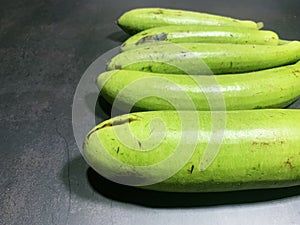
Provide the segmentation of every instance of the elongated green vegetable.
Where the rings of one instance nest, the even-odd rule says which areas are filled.
[[[245,44],[253,44],[274,45],[278,45],[278,36],[275,32],[271,31],[263,30],[250,30],[246,28],[240,27],[220,27],[208,26],[190,25],[185,26],[170,26],[158,27],[146,30],[143,31],[131,37],[124,42],[121,47],[123,51],[143,46],[148,43],[159,42],[168,41],[166,42],[181,43],[197,43],[201,42],[210,43],[222,43]]]
[[[287,44],[277,46],[257,45],[231,44],[204,43],[154,44],[150,47],[139,48],[123,52],[112,58],[108,65],[108,70],[121,69],[145,71],[160,73],[181,74],[201,74],[211,72],[215,74],[231,73],[246,72],[270,68],[292,63],[300,60],[300,42],[293,41]]]
[[[240,27],[244,27],[252,29],[260,29],[263,25],[262,23],[258,23],[248,20],[240,20],[224,16],[215,15],[206,13],[195,12],[191,11],[161,8],[138,8],[126,12],[117,20],[117,24],[127,33],[132,34],[151,28],[169,25],[194,25],[225,26]]]
[[[214,116],[226,119],[226,128],[218,130],[211,130],[213,122],[212,112],[202,111],[157,111],[133,113],[105,121],[96,126],[87,136],[84,146],[84,155],[89,165],[99,173],[111,180],[125,184],[139,186],[143,188],[161,191],[184,192],[203,192],[226,191],[249,189],[286,187],[300,184],[300,110],[268,109],[261,110],[214,112]],[[212,133],[222,133],[218,153],[210,165],[206,170],[199,170],[200,162],[208,145],[212,141],[210,134]],[[198,122],[197,126],[192,126]],[[165,127],[164,132],[161,127]]]
[[[229,110],[264,108],[272,108],[285,107],[300,96],[300,62],[296,63],[297,64],[253,72],[238,74],[211,76],[202,76],[178,75],[164,74],[124,70],[110,71],[100,74],[97,81],[100,90],[103,97],[111,104],[117,99],[121,105],[127,105],[134,106],[136,110],[168,110],[172,109],[183,110],[192,110],[194,106],[198,110],[221,110],[225,108]],[[219,106],[215,104],[220,104],[216,100],[225,102]],[[146,99],[143,97],[149,95]]]

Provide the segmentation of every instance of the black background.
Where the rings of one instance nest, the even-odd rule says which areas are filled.
[[[187,9],[265,22],[265,29],[275,30],[282,39],[299,39],[300,35],[300,2],[296,0],[281,1],[277,0],[247,0],[241,1],[235,0],[219,1],[171,0],[165,1],[127,0],[117,1],[99,0],[0,0],[0,114],[0,224],[18,225],[25,224],[137,224],[283,224],[300,224],[300,187],[273,190],[265,190],[210,194],[169,194],[143,191],[114,184],[97,175],[84,161],[75,142],[72,129],[72,103],[77,84],[87,67],[98,57],[110,49],[120,45],[128,36],[116,26],[115,20],[124,12],[132,8],[154,6]],[[298,100],[292,107],[299,108],[300,104]]]

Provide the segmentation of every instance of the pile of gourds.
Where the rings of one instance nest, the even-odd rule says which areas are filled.
[[[126,114],[114,117],[99,124],[88,133],[84,146],[84,156],[89,165],[102,175],[115,182],[160,191],[195,192],[229,191],[247,189],[286,187],[300,184],[300,111],[296,109],[283,109],[300,97],[300,41],[281,41],[275,32],[262,29],[264,23],[235,19],[217,15],[181,10],[157,8],[141,8],[126,12],[117,21],[118,25],[131,36],[121,46],[121,51],[108,62],[107,71],[99,75],[97,82],[102,97],[114,107],[123,110]]]

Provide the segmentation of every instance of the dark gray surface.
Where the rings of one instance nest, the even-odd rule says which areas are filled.
[[[241,224],[300,224],[300,187],[275,190],[211,194],[167,194],[137,190],[112,184],[94,173],[86,164],[82,158],[73,136],[72,123],[72,102],[76,87],[86,68],[98,57],[110,49],[119,45],[127,36],[113,22],[123,12],[131,8],[149,6],[159,6],[197,10],[243,18],[250,18],[265,22],[265,28],[274,30],[284,39],[299,39],[300,35],[299,25],[300,5],[298,0],[283,1],[277,0],[257,1],[219,1],[215,0],[205,1],[181,0],[157,1],[135,0],[109,1],[105,0],[54,0],[50,1],[26,0],[0,0],[0,7],[0,138],[1,147],[0,176],[0,224],[18,225],[27,224],[68,224],[72,225],[95,224]],[[291,107],[300,108],[299,100]]]

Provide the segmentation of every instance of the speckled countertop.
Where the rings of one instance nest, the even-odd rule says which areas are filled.
[[[154,6],[181,8],[227,15],[239,18],[249,18],[265,22],[265,28],[274,30],[284,39],[300,39],[300,2],[296,0],[268,0],[264,1],[252,0],[239,1],[235,0],[222,1],[212,0],[195,1],[165,0],[157,1],[135,0],[110,1],[106,0],[1,0],[0,5],[0,95],[0,225],[42,225],[55,224],[60,225],[157,224],[280,224],[300,224],[300,187],[282,189],[210,194],[169,194],[144,191],[111,183],[96,174],[84,161],[73,136],[72,123],[72,102],[77,85],[84,72],[95,59],[107,51],[117,46],[128,36],[118,28],[114,22],[121,13],[132,8]],[[299,100],[290,107],[300,108]]]

